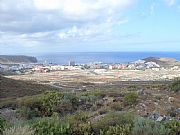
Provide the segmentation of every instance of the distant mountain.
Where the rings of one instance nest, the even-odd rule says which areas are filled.
[[[36,57],[29,56],[19,55],[0,55],[0,64],[12,64],[27,63],[36,63],[37,61]]]

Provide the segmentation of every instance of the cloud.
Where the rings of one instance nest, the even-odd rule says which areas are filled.
[[[124,10],[130,7],[136,0],[74,0],[0,0],[0,37],[0,45],[5,44],[19,44],[19,45],[31,47],[35,45],[39,45],[44,43],[61,42],[66,41],[79,40],[86,41],[91,39],[94,40],[98,40],[99,37],[107,39],[107,36],[109,36],[113,26],[128,22],[128,20],[122,16]]]
[[[94,15],[94,17],[96,17],[96,15],[103,13],[102,12],[107,12],[109,13],[115,10],[121,10],[126,8],[133,3],[133,0],[96,0],[33,0],[35,5],[37,9],[42,10],[57,10],[61,13],[68,16],[77,16],[75,17],[90,15]],[[96,11],[100,11],[100,13],[98,12]],[[105,8],[105,11],[104,10]]]

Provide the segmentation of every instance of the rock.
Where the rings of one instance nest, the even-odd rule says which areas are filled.
[[[156,113],[154,113],[148,118],[155,120],[156,120],[160,117],[160,113],[154,112]]]
[[[178,114],[180,113],[180,108],[178,108],[174,111]]]
[[[170,103],[174,102],[175,98],[173,97],[169,97],[168,99],[169,103]]]
[[[104,101],[108,101],[108,97],[104,97],[103,99]]]
[[[159,117],[158,118],[156,121],[159,122],[163,121],[164,119],[165,118],[161,116]]]
[[[146,108],[146,105],[143,103],[138,104],[144,108]]]
[[[138,95],[145,95],[145,93],[143,89],[139,90],[137,92]]]

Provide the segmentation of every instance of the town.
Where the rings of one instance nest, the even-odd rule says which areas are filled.
[[[163,58],[159,59],[151,57],[152,58],[147,58],[143,60],[138,60],[130,63],[120,64],[119,63],[115,64],[106,64],[98,62],[94,63],[84,64],[76,64],[75,61],[69,61],[69,63],[65,65],[54,64],[44,63],[34,63],[6,64],[0,64],[0,72],[6,73],[10,73],[11,77],[15,79],[19,78],[24,79],[33,79],[37,80],[41,82],[41,80],[50,80],[47,78],[52,78],[51,80],[57,81],[57,79],[65,79],[63,78],[70,79],[74,78],[77,79],[79,75],[80,77],[81,75],[81,79],[85,81],[90,79],[91,78],[95,81],[100,81],[104,80],[111,81],[115,80],[126,81],[143,81],[171,80],[175,78],[180,77],[180,66],[179,62],[173,59],[167,58]],[[75,74],[77,78],[73,77]]]

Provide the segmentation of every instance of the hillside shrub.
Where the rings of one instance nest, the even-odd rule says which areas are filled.
[[[169,135],[179,135],[180,133],[180,121],[173,119],[175,120],[172,120],[168,122],[167,122],[164,124],[166,128],[170,129],[170,131]]]
[[[18,104],[19,108],[17,112],[23,117],[27,119],[32,119],[34,117],[40,117],[42,113],[41,109],[42,107],[42,102],[40,98],[43,95],[39,94],[41,95],[28,96],[21,98],[17,100],[18,102]]]
[[[131,131],[131,127],[133,126],[127,124],[125,125],[119,125],[113,126],[109,126],[107,131],[103,130],[100,131],[100,135],[130,135]]]
[[[99,99],[95,96],[91,95],[82,95],[84,96],[80,96],[79,99],[79,109],[82,110],[87,111],[91,109],[92,106],[93,108],[94,103]]]
[[[169,133],[169,129],[165,128],[166,127],[162,124],[148,119],[141,118],[137,118],[134,123],[134,126],[132,130],[132,135],[168,135]]]
[[[76,113],[72,115],[68,115],[64,117],[64,121],[69,123],[71,126],[71,131],[72,135],[89,135],[90,132],[91,134],[91,129],[92,129],[91,125],[88,120],[89,116],[88,117],[89,113],[88,112],[80,111],[76,112]]]
[[[75,94],[69,93],[64,93],[63,96],[63,100],[68,101],[70,101],[73,105],[77,106],[79,98],[78,100],[78,98]]]
[[[72,135],[93,135],[93,130],[90,122],[85,122],[83,123],[75,124],[71,126],[71,131]]]
[[[122,111],[123,107],[123,104],[120,102],[115,102],[110,105],[111,109],[111,110],[118,111]]]
[[[28,120],[32,119],[36,117],[41,117],[42,115],[40,114],[42,114],[39,108],[41,107],[37,108],[32,108],[23,106],[17,110],[17,113],[21,115],[21,117],[22,117]]]
[[[98,121],[92,124],[93,129],[96,133],[97,134],[98,134],[100,130],[107,131],[109,127],[110,126],[123,125],[130,124],[128,125],[133,125],[134,117],[134,115],[130,113],[126,113],[114,112],[110,112],[110,113],[106,115],[106,116],[102,118]]]
[[[59,105],[56,106],[54,110],[56,112],[57,112],[62,116],[73,113],[76,109],[70,101],[66,100],[62,100],[59,104]]]
[[[52,115],[55,108],[60,102],[63,96],[60,92],[50,91],[45,93],[40,97],[41,103],[42,101],[41,111],[43,116],[50,116]]]
[[[69,123],[65,123],[60,120],[59,117],[55,116],[57,117],[53,116],[55,117],[43,118],[39,119],[35,121],[32,125],[33,129],[35,129],[35,133],[38,135],[68,135],[72,134],[70,132],[70,125]]]
[[[76,121],[83,122],[87,122],[88,118],[88,113],[83,111],[80,111],[76,112],[73,116],[74,120]]]
[[[96,111],[101,108],[104,107],[104,101],[103,100],[99,100],[95,102],[91,108],[91,111]]]
[[[129,93],[127,93],[124,98],[124,102],[123,100],[124,104],[125,105],[133,105],[137,103],[137,99],[138,97],[137,93],[131,92]]]
[[[24,117],[30,119],[34,117],[49,116],[51,116],[52,115],[54,111],[56,106],[60,103],[63,96],[61,93],[54,91],[48,91],[50,92],[45,92],[45,93],[33,96],[29,96],[18,99],[18,103],[20,108],[18,112]]]
[[[6,128],[3,132],[3,135],[35,135],[35,131],[33,129],[26,125],[27,126],[19,126],[15,127],[15,126],[10,128]]]
[[[64,115],[75,112],[78,108],[79,102],[78,98],[75,94],[69,93],[65,93],[64,92],[63,97],[61,101],[57,106],[56,108],[55,106],[55,111],[61,114],[62,115]]]
[[[98,99],[96,96],[92,95],[82,95],[84,96],[80,96],[80,98],[79,98],[82,103],[89,103],[87,102],[91,103],[95,103]]]
[[[27,96],[17,99],[18,105],[18,107],[23,107],[21,106],[32,108],[37,108],[41,106],[41,102],[39,97],[43,95],[40,94],[39,95]]]
[[[180,78],[175,79],[174,81],[170,86],[171,90],[175,92],[179,92],[180,90]]]
[[[100,90],[94,90],[96,91],[92,91],[91,95],[93,95],[97,97],[99,99],[104,98],[106,96],[105,92],[104,92]]]
[[[7,121],[2,117],[0,117],[0,134],[2,134],[2,133],[5,129],[7,126]]]
[[[101,115],[108,113],[110,110],[110,108],[108,107],[102,107],[102,108],[98,110],[98,114]]]

